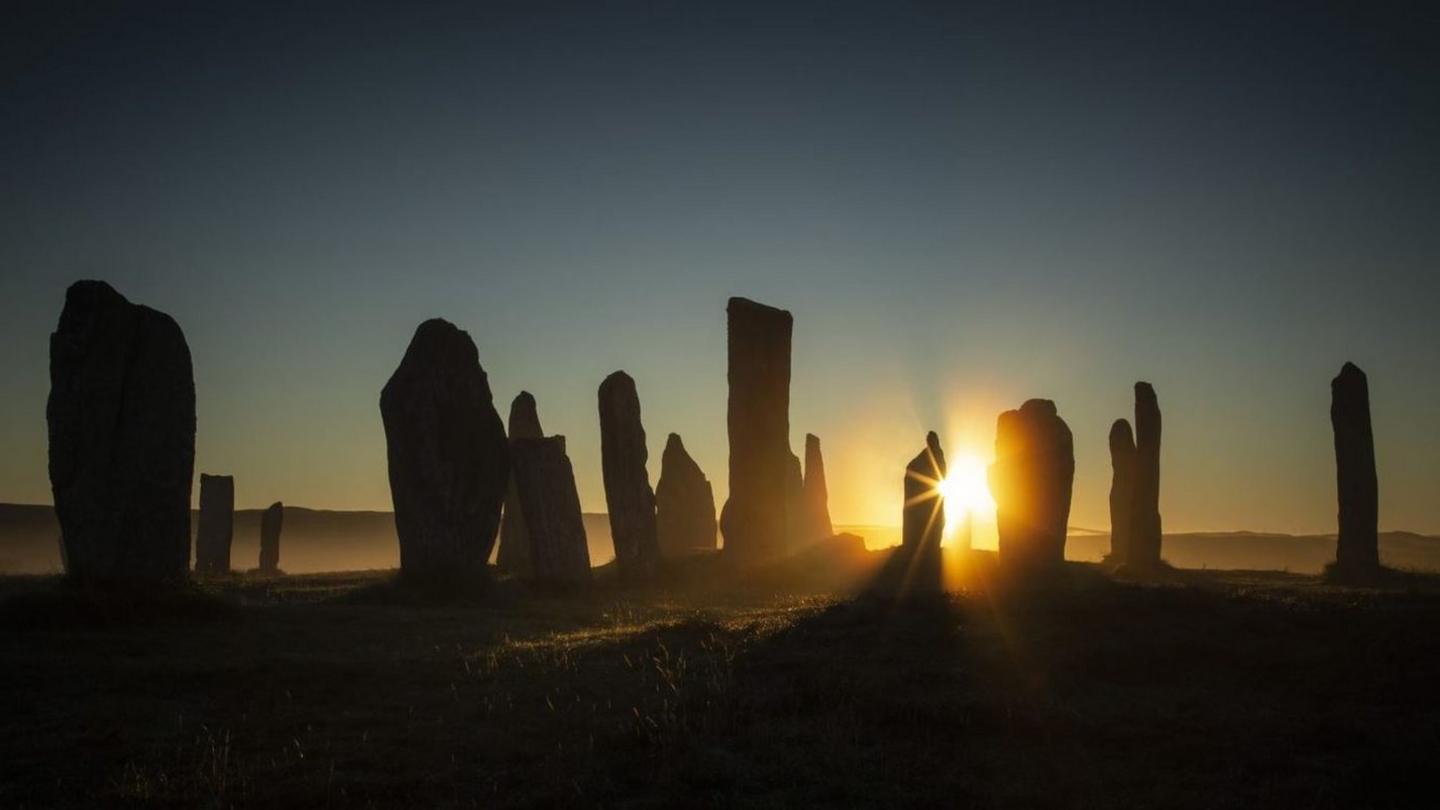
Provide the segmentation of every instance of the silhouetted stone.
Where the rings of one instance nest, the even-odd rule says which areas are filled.
[[[998,418],[995,461],[989,472],[991,490],[997,505],[998,552],[1001,564],[1013,569],[1046,569],[1058,567],[1063,561],[1074,474],[1073,440],[1069,428],[1059,416],[1052,401],[1036,399],[1027,401],[1019,410],[1006,411]]]
[[[1134,515],[1131,526],[1133,532],[1132,549],[1127,561],[1131,566],[1154,567],[1161,563],[1162,526],[1159,508],[1160,478],[1161,418],[1155,391],[1149,383],[1138,382],[1134,386],[1135,408],[1135,440]]]
[[[1135,481],[1136,451],[1134,439],[1129,421],[1125,419],[1118,419],[1113,424],[1108,438],[1112,464],[1112,485],[1109,498],[1111,525],[1111,548],[1109,558],[1111,562],[1120,565],[1126,564],[1130,557],[1134,540],[1133,523],[1135,508]]]
[[[601,384],[598,391],[603,479],[617,564],[623,575],[634,576],[651,572],[659,554],[655,509],[655,497],[648,479],[646,438],[641,419],[640,404],[633,379],[621,370],[608,376]]]
[[[202,474],[200,478],[200,504],[195,551],[195,569],[197,573],[207,575],[223,575],[230,571],[230,556],[233,537],[234,513],[234,477]]]
[[[907,549],[926,550],[938,548],[943,537],[944,525],[943,499],[937,488],[947,473],[946,461],[937,434],[932,431],[926,435],[926,447],[907,465],[904,481],[904,505],[902,515],[902,546]]]
[[[792,553],[811,539],[808,535],[808,518],[804,496],[802,463],[799,457],[792,452],[787,467],[785,482],[785,505],[787,520],[787,553]]]
[[[720,518],[726,556],[752,561],[779,554],[786,550],[789,522],[786,498],[791,459],[788,412],[793,318],[789,312],[737,297],[728,301],[728,373],[729,395],[727,410],[730,496]]]
[[[280,539],[283,526],[284,510],[283,503],[275,502],[265,510],[261,519],[259,559],[259,569],[261,573],[273,574],[279,572]]]
[[[819,438],[811,434],[806,434],[803,497],[806,520],[806,540],[813,541],[830,537],[835,534],[828,510],[828,491],[823,460]]]
[[[499,524],[502,501],[509,479],[508,442],[475,346],[467,333],[439,318],[420,324],[400,364],[383,389],[380,404],[386,436],[388,464],[402,572],[408,578],[440,580],[467,579],[484,573]]]
[[[524,516],[528,544],[529,578],[541,585],[580,585],[590,580],[590,562],[586,534],[571,463],[566,453],[564,436],[547,438],[518,438],[511,441],[513,476],[519,508]]]
[[[1378,542],[1378,487],[1367,378],[1363,371],[1348,361],[1332,382],[1331,418],[1334,435],[1337,476],[1339,534],[1337,548],[1336,571],[1342,576],[1365,576],[1379,569]]]
[[[661,475],[655,491],[658,538],[660,550],[664,556],[679,556],[716,549],[716,518],[712,487],[699,466],[688,454],[679,435],[671,432],[663,452]]]
[[[523,577],[530,576],[529,546],[523,513],[520,507],[512,472],[512,480],[508,486],[500,534],[497,564],[504,571]],[[513,399],[509,415],[509,439],[512,444],[518,439],[538,439],[543,437],[535,400],[529,392],[523,391]]]
[[[50,336],[50,391],[47,407],[50,477],[56,514],[61,527],[66,571],[74,579],[88,581],[182,581],[188,574],[190,559],[190,515],[195,439],[195,393],[190,353],[181,329],[169,315],[130,302],[102,281],[80,281],[69,287],[57,330]]]

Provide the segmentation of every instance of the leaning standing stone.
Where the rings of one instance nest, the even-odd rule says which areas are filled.
[[[383,389],[380,404],[386,436],[389,474],[403,575],[409,578],[451,580],[483,575],[494,543],[509,475],[508,442],[476,349],[468,334],[442,319],[433,319],[420,324],[400,364]]]
[[[634,380],[622,371],[616,371],[603,380],[598,392],[603,479],[618,569],[626,576],[644,575],[653,568],[659,557],[654,494],[648,479],[646,438],[641,419],[640,406]]]
[[[717,528],[712,486],[697,463],[689,456],[679,435],[670,433],[662,456],[661,475],[655,491],[658,539],[661,552],[666,558],[716,550]]]
[[[1337,476],[1339,534],[1337,548],[1336,573],[1343,577],[1362,577],[1379,569],[1378,540],[1378,485],[1366,373],[1348,361],[1332,382],[1331,420],[1334,436]]]
[[[828,511],[828,492],[824,465],[819,438],[812,434],[806,434],[803,494],[807,538],[812,541],[828,538],[835,534]]]
[[[729,394],[727,410],[730,495],[720,518],[726,556],[741,560],[756,560],[780,554],[786,549],[789,524],[786,496],[791,459],[788,416],[793,318],[789,312],[737,297],[728,301],[728,372]]]
[[[213,576],[229,573],[234,520],[234,482],[232,476],[208,475],[202,474],[200,478],[200,505],[196,543],[196,573]]]
[[[586,534],[571,463],[566,453],[564,436],[547,438],[522,438],[511,441],[515,492],[527,526],[529,578],[541,585],[572,586],[589,582],[590,564]]]
[[[1015,570],[1053,570],[1063,564],[1074,473],[1073,437],[1052,401],[1035,399],[1026,402],[1020,409],[1002,413],[997,424],[995,461],[990,470],[990,486],[997,505],[998,552],[1001,564]]]
[[[103,281],[79,281],[69,288],[59,324],[50,341],[50,391],[47,407],[50,482],[60,528],[66,572],[72,579],[90,582],[179,582],[187,577],[190,559],[190,516],[196,419],[191,356],[182,330],[169,315],[130,302]]]
[[[514,482],[512,469],[512,478],[507,490],[501,527],[497,563],[501,570],[523,577],[529,577],[529,541],[526,535],[526,526]],[[535,439],[544,438],[534,396],[523,390],[512,402],[509,418],[509,438],[512,445],[518,439]]]
[[[261,520],[259,560],[259,569],[261,573],[274,574],[279,572],[280,535],[283,527],[284,509],[282,502],[274,502],[263,514]]]
[[[1133,434],[1128,420],[1118,419],[1113,423],[1109,436],[1109,445],[1112,463],[1112,485],[1109,498],[1111,525],[1111,546],[1109,561],[1117,565],[1124,565],[1129,562],[1133,545],[1133,539],[1135,456],[1136,452]]]
[[[947,470],[945,457],[936,433],[932,431],[926,435],[926,446],[906,467],[903,489],[904,501],[902,516],[902,547],[915,551],[929,551],[938,549],[942,541],[945,522],[942,496],[939,489]]]

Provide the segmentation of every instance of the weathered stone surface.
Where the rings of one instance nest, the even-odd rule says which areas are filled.
[[[729,394],[727,411],[730,495],[721,518],[725,555],[744,560],[757,560],[785,552],[790,522],[786,506],[787,480],[792,456],[789,445],[789,393],[793,320],[790,312],[736,297],[728,301],[728,372]]]
[[[926,435],[926,447],[907,464],[904,481],[904,505],[902,515],[902,548],[926,552],[940,547],[945,525],[943,500],[936,486],[944,479],[947,470],[945,457],[936,433],[932,431]]]
[[[1162,523],[1159,507],[1160,481],[1161,416],[1154,388],[1147,382],[1137,382],[1134,387],[1135,407],[1135,441],[1134,514],[1131,525],[1133,538],[1128,564],[1154,568],[1161,563]]]
[[[1011,569],[1049,569],[1057,567],[1063,562],[1074,475],[1073,437],[1068,427],[1058,415],[1054,403],[1048,400],[1028,400],[1019,410],[1006,411],[998,418],[995,460],[989,471],[990,486],[997,505],[998,551],[1001,564]]]
[[[259,570],[263,573],[278,573],[279,568],[280,539],[283,526],[284,510],[283,502],[275,502],[265,510],[261,519],[259,559]]]
[[[523,513],[520,507],[512,469],[512,479],[508,486],[501,526],[497,563],[500,569],[524,578],[530,576],[529,546]],[[534,397],[529,392],[523,391],[512,402],[509,417],[509,439],[512,444],[518,439],[535,439],[544,438]]]
[[[591,573],[587,539],[571,463],[566,453],[564,436],[546,438],[519,438],[511,440],[513,475],[518,503],[525,520],[527,542],[528,578],[541,585],[572,586],[588,583]]]
[[[1343,576],[1361,576],[1378,571],[1378,484],[1369,400],[1368,380],[1364,372],[1348,361],[1331,383],[1332,393],[1331,416],[1336,457],[1339,535],[1337,547],[1336,571]]]
[[[617,564],[623,576],[648,574],[657,563],[659,554],[654,493],[649,482],[647,469],[648,453],[635,381],[622,370],[608,376],[600,385],[598,395],[603,479]]]
[[[195,551],[195,569],[197,573],[207,575],[223,575],[230,571],[230,558],[233,539],[234,511],[234,482],[231,476],[210,475],[202,474],[200,478],[200,504]]]
[[[1129,561],[1134,539],[1133,524],[1135,508],[1135,480],[1136,452],[1134,439],[1129,421],[1125,419],[1118,419],[1113,424],[1108,438],[1112,464],[1112,485],[1109,498],[1111,525],[1111,547],[1109,561],[1121,566]]]
[[[679,435],[671,432],[663,452],[661,475],[655,491],[657,508],[656,515],[659,545],[662,555],[671,557],[716,550],[717,526],[712,486],[697,463],[689,456]]]
[[[451,580],[483,575],[499,526],[502,502],[509,478],[508,442],[474,343],[466,332],[439,318],[420,324],[400,364],[383,389],[380,404],[386,436],[389,474],[403,576],[409,578]]]
[[[131,303],[103,281],[81,281],[70,286],[58,326],[50,341],[50,391],[47,409],[50,478],[57,517],[61,527],[66,571],[74,579],[88,581],[182,581],[188,574],[190,559],[190,515],[195,439],[195,393],[190,353],[182,330],[169,315]]]
[[[814,541],[830,537],[835,534],[828,510],[828,491],[820,442],[819,438],[812,434],[806,434],[803,495],[806,523],[805,533],[807,541]]]

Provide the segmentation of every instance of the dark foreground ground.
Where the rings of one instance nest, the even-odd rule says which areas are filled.
[[[1151,585],[1112,581],[1092,566],[1077,565],[1043,593],[982,587],[915,605],[850,594],[872,567],[860,566],[826,577],[690,575],[686,592],[599,588],[588,596],[534,596],[509,583],[468,604],[424,605],[372,574],[229,580],[159,605],[89,601],[36,578],[0,579],[0,807],[117,806],[469,807],[582,805],[627,806],[1367,807],[1434,806],[1440,746],[1440,584],[1416,578],[1386,590],[1340,589],[1294,575],[1209,572]]]

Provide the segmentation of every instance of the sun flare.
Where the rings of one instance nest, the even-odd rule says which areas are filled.
[[[979,456],[966,454],[949,461],[946,478],[937,485],[937,489],[943,498],[946,522],[946,535],[957,533],[967,518],[984,522],[994,518],[995,503],[989,489],[986,463]]]

